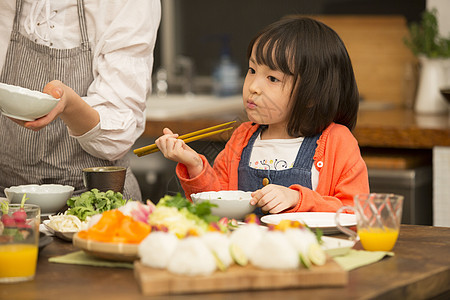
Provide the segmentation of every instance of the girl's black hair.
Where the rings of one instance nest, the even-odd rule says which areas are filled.
[[[250,42],[247,52],[247,58],[250,59],[254,47],[256,62],[267,66],[274,70],[278,70],[293,77],[293,90],[291,94],[291,111],[288,115],[287,133],[292,136],[313,136],[320,133],[333,122],[344,125],[351,130],[355,127],[356,123],[359,104],[359,95],[350,58],[344,44],[336,32],[326,25],[318,21],[305,17],[286,17],[270,25],[257,34]]]

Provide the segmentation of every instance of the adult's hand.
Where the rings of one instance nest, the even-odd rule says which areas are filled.
[[[33,121],[24,121],[13,119],[12,120],[20,125],[24,126],[26,128],[36,131],[40,130],[46,126],[59,116],[64,110],[66,105],[67,100],[67,96],[65,94],[65,89],[71,89],[65,85],[61,82],[56,80],[47,84],[44,88],[43,92],[49,94],[55,98],[60,99],[55,107],[46,115]]]
[[[60,117],[69,128],[74,135],[82,135],[97,125],[100,119],[97,111],[91,107],[72,89],[57,79],[48,83],[44,88],[43,92],[60,99],[55,107],[46,115],[33,121],[27,121],[27,122],[15,119],[11,119],[15,122],[31,130],[37,131],[45,127],[58,117]]]

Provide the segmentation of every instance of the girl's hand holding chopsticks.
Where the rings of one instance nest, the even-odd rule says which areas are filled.
[[[169,159],[185,165],[191,178],[196,177],[202,171],[203,167],[203,163],[198,153],[188,146],[183,140],[178,138],[178,134],[174,134],[170,129],[164,127],[163,133],[164,135],[158,138],[155,142],[158,148],[165,157]]]
[[[214,135],[233,129],[233,127],[222,128],[232,124],[236,122],[236,121],[229,122],[210,127],[180,136],[176,135],[175,138],[183,140],[186,143],[198,140]],[[153,144],[148,146],[142,147],[133,151],[138,157],[161,151],[156,144]],[[173,135],[172,131],[169,130],[171,135]]]
[[[179,136],[178,134],[174,134],[170,129],[164,127],[163,135],[156,140],[154,144],[133,150],[137,156],[142,156],[156,152],[161,151],[165,157],[172,160],[185,165],[191,178],[197,176],[203,170],[203,163],[199,155],[185,143],[194,141],[224,132],[233,129],[233,127],[222,128],[237,122],[236,121],[232,121],[221,124]]]

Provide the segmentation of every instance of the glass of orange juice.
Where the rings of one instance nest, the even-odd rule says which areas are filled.
[[[397,240],[399,232],[402,214],[403,200],[404,197],[400,195],[381,193],[372,193],[370,194],[359,194],[354,196],[354,206],[344,206],[338,209],[335,216],[337,226],[340,230],[348,235],[353,239],[359,239],[364,249],[370,251],[388,251],[392,250]],[[339,214],[345,211],[354,211],[356,216],[357,224],[357,233],[341,225],[339,219]]]
[[[31,280],[34,278],[37,264],[39,236],[40,210],[39,206],[31,204],[7,204],[9,205],[2,204],[0,211],[0,283],[10,283]]]

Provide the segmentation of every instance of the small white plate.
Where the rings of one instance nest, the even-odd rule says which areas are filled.
[[[349,240],[337,238],[326,236],[322,236],[322,242],[321,246],[324,251],[330,256],[332,257],[346,255],[354,245],[356,241],[351,241]]]
[[[335,219],[335,213],[327,212],[300,212],[298,213],[287,213],[268,215],[262,217],[261,221],[267,224],[278,224],[282,220],[286,220],[299,221],[304,223],[312,229],[320,228],[324,234],[329,234],[342,233],[336,226]],[[340,217],[340,221],[342,226],[347,227],[356,226],[356,216],[352,214],[347,214],[341,213]]]

